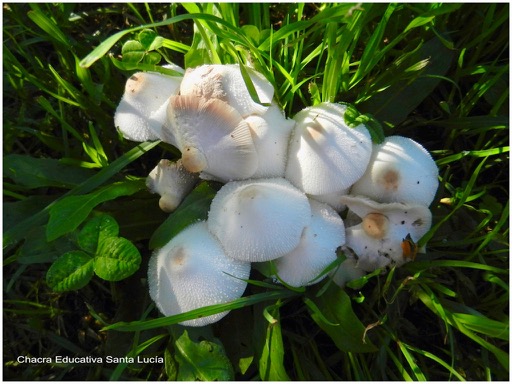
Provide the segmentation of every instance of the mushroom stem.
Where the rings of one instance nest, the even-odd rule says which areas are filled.
[[[182,156],[182,163],[186,170],[192,173],[198,173],[202,171],[207,168],[207,162],[206,158],[202,152],[197,148],[189,146],[184,149]]]

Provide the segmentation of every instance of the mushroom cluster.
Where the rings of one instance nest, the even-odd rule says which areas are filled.
[[[323,103],[303,109],[290,120],[273,100],[274,88],[262,75],[250,68],[245,68],[245,77],[238,65],[205,65],[183,71],[183,77],[172,77],[156,73],[136,73],[128,79],[124,94],[114,117],[116,127],[125,138],[135,141],[161,140],[178,148],[182,158],[176,162],[162,159],[146,178],[149,190],[160,195],[160,209],[172,213],[200,179],[220,181],[224,184],[213,199],[207,220],[189,226],[152,255],[149,265],[148,281],[151,297],[164,315],[170,316],[209,305],[227,303],[242,296],[247,284],[252,263],[272,261],[274,281],[297,287],[312,285],[329,275],[340,286],[378,268],[397,266],[414,259],[419,250],[416,243],[431,227],[431,214],[429,209],[438,185],[438,170],[428,151],[411,139],[399,136],[388,136],[382,143],[374,144],[368,130],[363,124],[352,128],[345,120],[346,105],[336,103]],[[200,326],[218,321],[226,312],[182,322],[186,326]],[[342,249],[346,258],[339,266],[324,273],[337,262],[337,249]]]

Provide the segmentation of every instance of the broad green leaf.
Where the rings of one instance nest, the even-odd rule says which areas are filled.
[[[128,277],[138,270],[141,262],[141,256],[138,250],[129,240],[118,237],[109,237],[104,239],[98,244],[98,249],[94,261],[94,272],[101,278],[108,281],[118,281]]]
[[[93,259],[88,255],[81,251],[71,251],[58,258],[52,265],[48,271],[46,277],[47,284],[55,291],[59,292],[77,290],[85,286],[89,281],[93,274]]]
[[[123,44],[122,51],[122,61],[130,63],[139,63],[143,58],[145,54],[145,50],[141,43],[137,41],[132,40],[128,40],[127,42]]]
[[[40,208],[46,206],[55,200],[56,196],[52,195],[33,195],[18,201],[12,202],[4,201],[2,214],[4,231],[29,218],[38,213],[42,209]],[[4,194],[6,187],[4,183]]]
[[[17,184],[30,188],[48,187],[71,188],[75,187],[94,174],[91,170],[64,164],[55,159],[50,159],[36,158],[29,156],[14,154],[3,157],[3,171],[4,177],[10,178]]]
[[[99,243],[106,238],[119,236],[119,227],[114,218],[108,215],[102,215],[93,218],[86,223],[78,235],[78,244],[81,249],[91,254],[95,254]]]
[[[339,350],[346,352],[373,352],[377,349],[369,339],[364,339],[365,327],[359,320],[353,311],[350,298],[343,289],[331,284],[324,294],[319,297],[311,297],[311,300],[316,304],[316,308],[312,306],[308,306],[312,318],[318,325],[323,330],[329,335]]]
[[[143,29],[138,35],[138,39],[141,44],[146,51],[150,51],[158,49],[162,47],[163,43],[163,38],[157,34],[154,30],[150,29]]]
[[[195,222],[206,219],[209,211],[210,204],[217,192],[206,182],[202,182],[189,194],[175,212],[170,215],[154,233],[150,240],[149,247],[152,249],[160,248],[166,244],[176,235],[189,225]]]
[[[76,250],[76,246],[74,240],[71,236],[64,236],[54,241],[50,242],[46,242],[46,226],[39,226],[32,229],[27,235],[27,237],[17,253],[17,262],[21,264],[27,264],[50,263],[56,260],[60,256],[70,251]]]
[[[162,56],[159,53],[155,52],[148,52],[144,57],[143,62],[148,64],[150,65],[154,65],[158,64],[161,60]]]
[[[448,69],[453,59],[454,53],[446,47],[439,38],[435,37],[424,44],[415,54],[410,56],[404,64],[405,69],[425,60],[428,60],[428,64],[423,70],[418,72],[416,78],[411,81],[406,81],[396,82],[383,91],[374,95],[372,98],[358,105],[359,109],[364,112],[366,111],[373,114],[378,121],[383,122],[388,122],[395,125],[401,122],[432,92]]]
[[[118,197],[131,195],[146,188],[144,181],[138,180],[129,180],[121,182],[117,182],[86,195],[65,197],[52,205],[49,211],[50,215],[49,221],[47,227],[47,237],[48,241],[54,240],[61,236],[74,230],[85,220],[93,209],[98,205],[106,201],[112,200]]]
[[[164,366],[165,372],[167,376],[167,380],[172,381],[176,381],[177,377],[177,373],[178,369],[177,364],[173,357],[173,356],[170,351],[167,347],[164,352]]]
[[[140,62],[126,62],[115,59],[114,57],[110,57],[110,59],[115,66],[119,69],[125,71],[132,71],[136,70],[141,71],[157,72],[165,75],[172,76],[181,76],[183,75],[171,69],[166,68],[150,63],[146,62],[143,60]]]
[[[228,381],[234,379],[234,371],[232,366],[221,345],[215,343],[207,340],[203,340],[199,342],[195,342],[190,339],[186,330],[175,342],[176,350],[175,359],[179,365],[177,381],[194,381],[198,380],[205,381]]]
[[[74,196],[88,193],[119,173],[126,166],[153,148],[161,142],[155,141],[153,142],[146,142],[138,144],[132,149],[123,155],[82,183],[56,201],[44,206],[40,211],[28,217],[24,220],[18,223],[4,232],[3,241],[4,250],[14,245],[21,240],[25,238],[27,233],[34,227],[38,225],[44,225],[48,218],[48,214],[51,208],[60,201],[70,196]]]
[[[373,143],[378,144],[382,143],[385,138],[384,132],[382,126],[372,115],[368,114],[361,114],[353,105],[346,104],[347,109],[344,115],[344,119],[347,124],[351,127],[356,127],[363,123],[368,130],[371,136]]]
[[[259,362],[259,370],[260,378],[265,381],[288,381],[290,380],[284,368],[284,349],[279,312],[279,307],[276,305],[265,309],[269,322],[267,328],[265,341]]]
[[[242,33],[250,39],[253,43],[254,44],[258,46],[260,38],[259,40],[260,33],[257,27],[253,25],[243,25],[241,29]]]

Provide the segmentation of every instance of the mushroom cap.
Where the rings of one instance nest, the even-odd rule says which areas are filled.
[[[303,231],[299,245],[290,252],[275,261],[277,274],[282,281],[289,285],[297,287],[309,285],[316,283],[325,277],[326,275],[318,277],[323,270],[336,260],[336,249],[345,243],[345,229],[344,224],[341,218],[333,208],[326,204],[310,199],[311,211],[311,222]]]
[[[149,293],[159,310],[166,316],[176,315],[209,305],[227,303],[242,296],[247,284],[244,280],[249,277],[250,269],[250,263],[243,262],[227,257],[220,244],[209,232],[205,222],[199,222],[186,228],[172,239],[169,243],[153,254],[149,262],[148,277]],[[180,324],[190,326],[202,326],[218,321],[229,312],[225,311],[217,314],[182,322]]]
[[[363,124],[351,129],[345,122],[343,117],[347,107],[343,105],[331,103],[323,103],[304,109],[295,116],[296,124],[291,136],[288,152],[288,159],[285,176],[297,187],[309,194],[316,195],[328,194],[338,192],[350,187],[354,183],[363,175],[370,159],[372,144],[370,134]]]
[[[252,99],[240,70],[240,66],[236,64],[229,65],[204,65],[191,69],[187,69],[180,87],[180,95],[191,95],[200,97],[221,99],[233,107],[244,117],[254,114],[262,114],[269,108],[256,102]],[[273,98],[274,90],[272,84],[261,74],[250,68],[245,67],[253,84],[260,102],[264,104],[270,104]]]
[[[208,217],[208,228],[219,240],[223,246],[228,256],[241,260],[253,262],[266,261],[278,258],[291,251],[299,244],[302,232],[311,219],[311,209],[306,195],[281,178],[237,181],[225,184],[218,192],[212,201]]]
[[[375,145],[369,165],[364,175],[352,186],[351,194],[367,196],[379,202],[406,202],[431,205],[438,187],[438,169],[433,159],[426,149],[412,139],[399,136],[388,136],[381,144]]]
[[[249,127],[237,111],[225,102],[219,99],[209,99],[193,96],[179,96],[170,97],[167,113],[170,122],[176,129],[177,146],[182,153],[182,161],[184,166],[189,172],[196,173],[203,172],[225,182],[232,180],[249,178],[253,175],[258,165],[257,154],[252,139]]]
[[[266,112],[262,115],[252,115],[245,118],[245,120],[249,125],[258,157],[258,167],[252,178],[261,178],[284,177],[287,155],[288,144],[291,132],[295,124],[294,119],[287,119],[280,108],[276,103],[272,103]]]
[[[346,229],[346,245],[352,249],[357,256],[357,267],[366,271],[372,271],[376,269],[385,267],[391,264],[399,266],[410,260],[410,255],[405,254],[402,243],[407,239],[416,242],[431,228],[432,216],[430,210],[424,205],[408,203],[378,203],[362,196],[345,196],[340,199],[353,213],[361,218],[361,222]]]
[[[182,201],[186,195],[190,192],[198,180],[198,176],[187,171],[183,166],[181,160],[174,162],[164,159],[163,158],[149,174],[146,180],[146,184],[150,192],[159,194],[161,197],[159,201],[159,205],[162,210],[166,212],[173,212]]]
[[[341,197],[347,195],[349,192],[349,188],[347,188],[333,193],[318,195],[309,195],[309,197],[321,202],[325,203],[329,205],[337,211],[339,212],[344,211],[346,207],[340,200]]]
[[[174,145],[172,130],[167,121],[166,110],[166,104],[170,96],[178,92],[181,81],[181,77],[174,77],[152,72],[139,72],[131,76],[126,82],[124,94],[115,112],[114,121],[116,127],[126,139],[139,142],[151,140],[161,140],[164,134],[163,131],[169,131],[166,141]]]

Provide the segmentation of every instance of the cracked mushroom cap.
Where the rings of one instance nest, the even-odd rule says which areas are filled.
[[[250,68],[246,67],[248,73],[259,99],[262,104],[256,103],[251,97],[241,73],[239,65],[232,64],[230,65],[205,65],[194,68],[189,68],[186,72],[180,87],[180,94],[208,98],[216,98],[225,101],[234,108],[244,117],[254,114],[262,114],[269,108],[263,104],[270,104],[273,98],[274,89],[271,83],[261,74]]]
[[[191,173],[205,173],[213,178],[224,182],[251,177],[257,169],[258,161],[256,150],[253,143],[251,133],[248,125],[236,110],[220,99],[207,99],[202,97],[178,95],[170,98],[167,114],[170,122],[176,130],[177,147],[181,150],[183,166]]]
[[[306,286],[316,283],[327,276],[325,275],[317,278],[323,270],[336,260],[336,249],[345,243],[345,229],[343,221],[336,211],[328,205],[314,200],[310,199],[311,211],[311,222],[303,231],[299,245],[290,252],[275,261],[276,268],[278,277],[287,284],[296,287]]]
[[[153,254],[149,262],[148,277],[149,293],[159,310],[166,316],[172,316],[210,305],[227,303],[241,297],[246,287],[250,271],[250,263],[243,262],[227,257],[218,241],[209,232],[205,222],[200,222],[186,228],[172,239],[169,243]],[[203,326],[218,321],[229,312],[227,311],[216,314],[179,323],[188,326]]]
[[[344,117],[347,106],[333,103],[322,103],[315,106],[304,109],[294,117],[296,124],[291,136],[288,152],[288,159],[285,176],[289,180],[300,189],[311,195],[319,195],[335,193],[347,189],[363,175],[370,159],[372,144],[370,134],[363,124],[351,129],[345,122]]]
[[[390,136],[385,139],[383,143],[375,145],[369,165],[364,175],[352,186],[351,194],[367,196],[379,202],[406,202],[431,205],[438,187],[438,169],[433,159],[426,149],[412,139],[399,136]]]
[[[405,203],[378,203],[362,196],[344,196],[342,200],[349,210],[361,219],[360,223],[346,229],[346,244],[354,253],[357,260],[357,267],[368,272],[391,265],[399,266],[415,258],[415,253],[407,252],[404,243],[413,246],[431,227],[432,216],[430,210],[424,205]]]
[[[277,104],[273,103],[263,115],[254,115],[248,116],[245,120],[249,125],[258,157],[258,167],[252,178],[261,178],[284,177],[287,155],[288,144],[291,132],[295,124],[294,119],[287,119]]]
[[[166,109],[169,96],[177,93],[181,82],[181,77],[173,77],[154,72],[139,72],[131,76],[127,81],[125,87],[125,92],[115,112],[114,121],[116,127],[126,139],[139,142],[158,140],[162,139],[164,135],[164,131],[168,131],[166,135],[166,142],[175,145],[172,129],[167,122]]]
[[[219,240],[223,246],[228,256],[245,261],[256,262],[272,260],[282,256],[295,248],[300,242],[302,231],[309,223],[311,219],[311,210],[309,202],[305,194],[294,187],[287,180],[280,178],[230,182],[224,185],[213,199],[208,217],[208,228]]]
[[[172,162],[163,158],[154,169],[149,174],[146,180],[146,184],[151,193],[156,193],[160,195],[159,206],[165,212],[173,212],[183,200],[186,195],[191,191],[198,180],[198,176],[187,171],[183,166],[180,159],[176,162]]]

